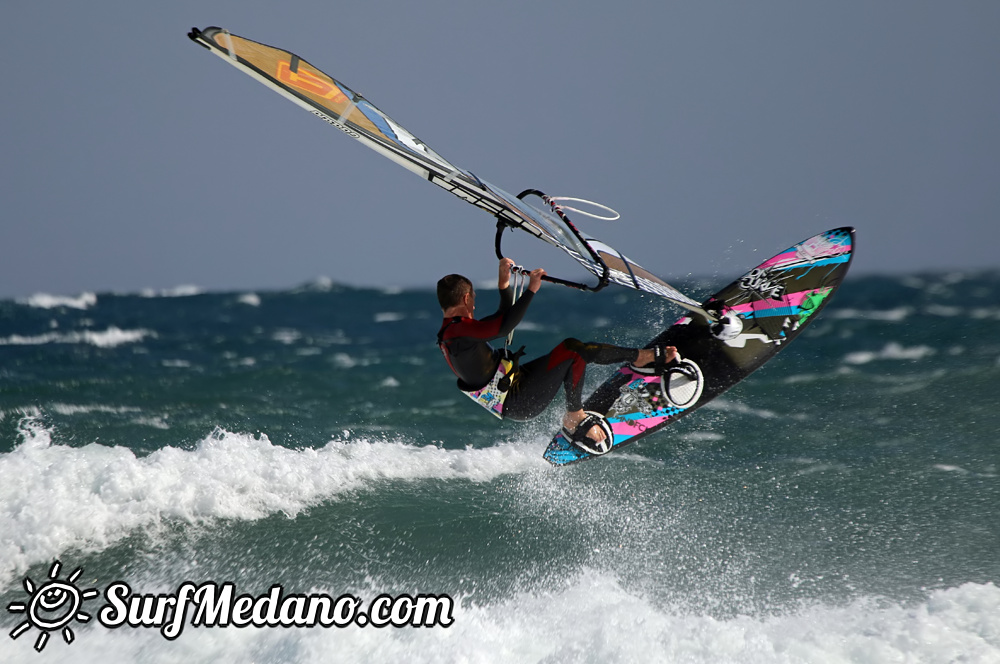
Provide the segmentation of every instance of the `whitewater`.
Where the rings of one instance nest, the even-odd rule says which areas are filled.
[[[96,619],[73,621],[71,643],[55,630],[41,652],[34,650],[39,628],[0,641],[3,662],[351,661],[486,662],[1000,662],[1000,523],[994,516],[1000,493],[995,396],[1000,385],[1000,344],[993,330],[1000,313],[1000,273],[851,278],[808,331],[773,362],[702,411],[621,453],[571,468],[553,469],[540,456],[560,416],[556,406],[528,425],[487,419],[455,389],[433,341],[439,317],[431,291],[358,289],[322,282],[284,291],[213,293],[191,287],[162,293],[45,295],[0,303],[0,626],[8,636],[24,618],[6,607],[29,599],[25,578],[39,586],[59,560],[63,579],[79,568],[78,587],[102,590],[121,580],[140,593],[173,593],[182,583],[229,582],[256,596],[279,584],[289,592],[357,595],[447,593],[457,604],[448,628],[188,628],[174,641],[156,629],[104,628]],[[680,314],[637,295],[582,295],[547,288],[517,340],[537,355],[567,335],[640,344]],[[106,601],[96,596],[80,609],[94,617]],[[970,310],[955,304],[972,295]]]

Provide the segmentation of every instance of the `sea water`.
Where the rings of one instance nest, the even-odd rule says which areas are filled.
[[[1000,272],[852,277],[800,338],[764,368],[703,409],[652,437],[598,460],[556,469],[540,458],[560,418],[561,397],[537,421],[499,422],[459,393],[434,341],[441,317],[431,290],[360,290],[323,282],[285,291],[216,293],[193,288],[129,294],[42,295],[0,302],[0,658],[5,662],[374,662],[1000,662],[1000,334]],[[191,621],[171,640],[154,621],[108,627],[100,620],[111,586],[123,583],[138,597],[175,597],[183,584],[231,584],[237,594],[263,598],[277,585],[282,593],[356,598],[446,596],[454,602],[449,626],[197,626]],[[547,286],[540,292],[514,339],[532,358],[567,336],[640,346],[682,314],[655,299],[618,290],[589,295]],[[25,621],[38,589],[55,580],[92,593],[57,628]],[[478,313],[488,313],[498,300],[482,285]],[[701,298],[720,284],[693,282],[685,289]],[[587,375],[592,388],[611,371],[595,367]]]

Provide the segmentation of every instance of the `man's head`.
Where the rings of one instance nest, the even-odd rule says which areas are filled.
[[[455,274],[451,274],[440,279],[437,284],[437,295],[442,311],[446,311],[454,306],[461,305],[466,294],[474,293],[474,289],[470,280],[461,275]]]

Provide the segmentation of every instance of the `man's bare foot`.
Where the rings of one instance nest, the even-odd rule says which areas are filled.
[[[655,349],[641,349],[634,366],[639,367],[643,367],[647,366],[655,361]],[[668,363],[676,359],[677,355],[676,347],[670,346],[662,347],[665,352],[664,362]]]
[[[586,413],[582,410],[568,412],[564,415],[562,423],[564,428],[568,431],[574,432],[579,424],[587,417]],[[605,440],[607,436],[604,430],[601,426],[594,424],[586,433],[586,437],[596,442],[601,442]]]

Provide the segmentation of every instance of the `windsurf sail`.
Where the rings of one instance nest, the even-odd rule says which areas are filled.
[[[548,199],[540,192],[530,190],[514,196],[447,161],[421,140],[397,123],[362,96],[293,53],[244,38],[217,27],[193,28],[187,36],[227,62],[348,135],[421,177],[497,217],[499,228],[510,227],[525,231],[563,250],[598,279],[595,286],[553,277],[546,280],[587,290],[597,290],[612,283],[657,295],[712,319],[699,304],[609,246],[580,232],[565,215],[548,206]],[[523,200],[532,193],[546,204],[540,207]],[[499,252],[500,232],[496,246]]]

